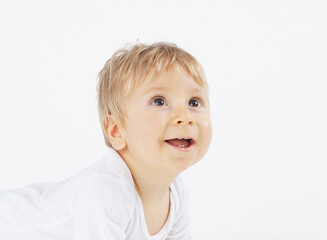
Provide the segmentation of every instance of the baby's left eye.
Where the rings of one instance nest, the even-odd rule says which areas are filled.
[[[200,106],[200,102],[196,99],[192,99],[191,101],[190,99],[189,105],[192,107],[199,107]]]

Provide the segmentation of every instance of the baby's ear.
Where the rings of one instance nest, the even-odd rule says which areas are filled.
[[[126,142],[117,123],[117,122],[114,117],[110,114],[109,113],[106,117],[106,123],[107,123],[106,127],[107,135],[113,148],[118,151],[118,150],[122,150],[126,146]]]

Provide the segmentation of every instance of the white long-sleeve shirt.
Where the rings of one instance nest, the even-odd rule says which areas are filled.
[[[62,180],[57,183],[46,182],[29,185],[22,188],[5,190],[0,191],[0,240],[61,240],[65,239],[80,240],[120,240],[124,239],[133,240],[190,239],[190,221],[188,213],[188,194],[180,176],[175,179],[170,187],[170,207],[168,219],[162,229],[157,234],[150,236],[146,224],[142,203],[136,190],[130,170],[117,152],[111,148],[107,148],[107,154],[97,162],[71,177]]]

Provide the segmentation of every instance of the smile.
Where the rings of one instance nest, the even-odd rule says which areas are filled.
[[[170,146],[180,151],[184,152],[188,152],[192,150],[194,148],[195,142],[192,138],[177,138],[173,139],[165,140],[166,143]]]

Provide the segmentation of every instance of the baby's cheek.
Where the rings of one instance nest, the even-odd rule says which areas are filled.
[[[143,123],[145,131],[150,132],[154,132],[158,130],[159,127],[160,129],[161,123],[163,120],[163,118],[155,115],[148,115],[143,118]]]
[[[212,135],[212,129],[210,125],[210,128],[207,129],[206,136],[205,144],[204,149],[204,154],[207,152],[209,147],[211,143]]]
[[[154,118],[150,116],[146,117],[139,119],[139,125],[138,123],[135,127],[137,132],[140,137],[140,139],[152,139],[152,140],[156,137],[158,137],[157,134],[159,128],[157,119]]]
[[[206,118],[205,118],[201,120],[201,124],[198,126],[200,126],[199,131],[200,129],[200,134],[202,142],[202,147],[204,152],[206,152],[210,144],[212,136],[212,125],[210,119]]]

